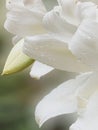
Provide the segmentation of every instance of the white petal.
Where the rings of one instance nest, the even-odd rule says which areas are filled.
[[[96,13],[97,7],[94,3],[90,2],[85,2],[81,3],[83,2],[78,2],[77,5],[78,17],[80,17],[80,21],[81,23],[83,19],[87,19],[88,18],[92,20],[93,19],[94,20],[95,19],[96,21]]]
[[[34,34],[43,33],[45,32],[45,30],[42,24],[42,19],[45,13],[43,10],[42,8],[42,10],[37,7],[41,7],[37,5],[31,8],[30,9],[25,7],[22,2],[22,4],[19,4],[19,2],[13,1],[11,5],[10,11],[7,14],[7,18],[5,22],[4,27],[10,32],[14,34],[23,36],[26,35],[30,35]]]
[[[23,5],[23,0],[6,0],[6,8],[9,10],[16,10],[22,7]]]
[[[42,15],[39,13],[33,12],[28,10],[28,11],[23,12],[25,11],[16,12],[18,11],[14,12],[16,11],[10,11],[7,15],[7,20],[6,20],[4,25],[5,29],[6,29],[11,33],[18,35],[24,36],[25,35],[31,35],[40,33],[44,33],[45,31],[44,27],[43,29],[42,20]]]
[[[62,13],[64,17],[66,20],[67,21],[71,24],[78,26],[84,18],[89,18],[94,19],[96,15],[96,11],[97,7],[94,3],[90,2],[85,2],[81,3],[80,1],[74,0],[58,0],[59,3],[62,7]]]
[[[24,46],[23,50],[25,54],[26,54],[32,58],[33,58],[43,63],[53,67],[61,70],[65,70],[75,72],[87,71],[89,70],[88,67],[85,66],[76,60],[76,59],[69,50],[68,51],[67,44],[63,41],[59,40],[55,37],[50,35],[51,36],[47,35],[39,35],[41,36],[27,37],[25,40]]]
[[[42,1],[43,0],[23,0],[23,2],[25,6],[25,7],[33,9],[37,9],[42,12],[45,13],[46,11],[46,9]]]
[[[78,108],[80,115],[81,113],[81,112],[85,111],[87,104],[89,100],[93,93],[96,93],[94,92],[98,91],[98,73],[91,73],[93,72],[89,73],[89,74],[88,78],[87,78],[82,86],[78,89],[77,88],[76,96],[77,94],[78,104]]]
[[[40,127],[43,123],[44,123],[51,118],[52,118],[59,115],[70,113],[76,112],[77,110],[77,100],[75,96],[75,93],[78,87],[79,87],[84,83],[88,76],[88,75],[84,75],[86,74],[80,76],[75,79],[70,80],[66,82],[65,82],[55,89],[49,94],[42,99],[38,105],[37,105],[35,114],[36,120]]]
[[[98,90],[96,91],[95,92],[91,97],[89,100],[86,110],[78,119],[71,127],[70,130],[98,130],[98,101],[97,103],[98,99]]]
[[[98,23],[94,21],[92,21],[88,19],[88,20],[83,21],[83,23],[82,23],[77,31],[73,37],[71,43],[69,45],[70,49],[75,56],[82,62],[90,67],[94,70],[98,70],[98,59],[97,61],[98,55],[98,35],[97,37],[98,31]]]
[[[44,17],[43,21],[45,26],[50,32],[55,33],[56,36],[57,34],[59,38],[62,38],[62,36],[64,40],[69,41],[72,37],[76,30],[76,26],[73,25],[68,23],[66,23],[68,22],[64,19],[65,18],[60,15],[61,9],[61,7],[57,7],[59,6],[56,7],[51,11],[47,13]]]
[[[77,5],[75,0],[58,0],[58,3],[61,5],[62,9],[62,13],[66,20],[67,21],[72,24],[74,25],[78,25],[79,23],[79,21],[77,17]]]
[[[35,61],[33,65],[30,73],[31,77],[39,79],[41,79],[39,78],[50,72],[55,68],[53,68],[51,67],[41,63],[37,61],[36,62]]]

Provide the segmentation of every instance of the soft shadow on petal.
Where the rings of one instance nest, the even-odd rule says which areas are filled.
[[[78,87],[80,87],[84,84],[86,79],[88,78],[89,74],[84,74],[82,75],[81,75],[77,77],[75,78],[77,79],[68,80],[70,81],[65,82],[55,89],[49,94],[43,98],[37,106],[36,109],[35,114],[36,120],[40,127],[41,125],[42,127],[43,123],[44,123],[51,118],[55,117],[59,115],[65,114],[72,113],[77,111],[77,99],[75,95],[75,93]]]
[[[82,64],[78,61],[74,55],[72,55],[71,51],[69,51],[67,47],[67,43],[64,43],[66,42],[60,40],[56,37],[49,35],[39,35],[41,36],[28,37],[26,38],[24,43],[23,48],[24,53],[31,57],[32,58],[33,58],[43,63],[58,69],[63,70],[69,71],[72,72],[85,72],[89,71],[89,68],[83,64]]]

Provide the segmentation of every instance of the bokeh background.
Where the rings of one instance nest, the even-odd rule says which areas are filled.
[[[30,66],[29,68],[19,73],[13,75],[5,76],[1,76],[0,74],[0,130],[67,130],[69,125],[72,123],[71,118],[72,120],[72,116],[71,115],[63,116],[62,116],[52,119],[46,123],[43,127],[39,129],[39,128],[35,121],[34,116],[35,107],[40,100],[54,88],[58,85],[65,80],[69,79],[69,78],[74,76],[74,74],[60,71],[57,72],[55,71],[47,75],[39,80],[33,79],[29,76]],[[13,45],[12,44],[11,37],[12,39],[13,35],[9,33],[4,29],[3,25],[6,18],[6,13],[7,11],[5,5],[6,0],[0,0],[0,73],[2,73],[3,67],[5,63],[7,57]],[[47,9],[50,10],[55,2],[56,0],[44,0],[45,4],[47,2],[49,3],[45,5],[49,8]],[[50,4],[50,1],[51,1],[52,4]]]

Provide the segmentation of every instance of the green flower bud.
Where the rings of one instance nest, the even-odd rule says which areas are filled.
[[[24,40],[25,39],[23,39],[19,41],[12,49],[9,55],[5,64],[4,69],[2,75],[11,74],[18,72],[26,68],[34,62],[34,60],[25,55],[22,51],[22,47]]]

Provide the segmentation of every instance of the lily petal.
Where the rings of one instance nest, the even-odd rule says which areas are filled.
[[[66,70],[72,72],[82,72],[89,71],[89,68],[86,66],[82,64],[78,61],[74,55],[72,55],[71,51],[69,51],[67,47],[67,43],[64,43],[66,42],[60,40],[56,37],[49,35],[39,35],[41,36],[28,37],[26,38],[24,43],[23,48],[24,53],[31,57],[32,58],[33,58],[43,63],[53,67],[54,68],[62,70]]]
[[[21,8],[23,5],[23,0],[6,0],[6,8],[9,10],[15,10]]]
[[[45,14],[47,15],[44,16],[43,23],[44,21],[44,25],[51,33],[55,33],[56,36],[57,34],[59,38],[62,38],[62,36],[64,40],[69,41],[72,37],[76,30],[77,29],[76,26],[73,25],[67,22],[64,18],[64,16],[63,18],[60,14],[61,10],[61,7],[57,7],[59,6],[56,7],[51,11]]]
[[[31,77],[39,79],[41,79],[39,78],[50,72],[55,68],[53,68],[51,67],[41,63],[37,61],[35,61],[30,72]]]
[[[35,114],[36,120],[40,127],[41,125],[42,127],[43,123],[44,123],[51,118],[55,117],[59,115],[65,114],[72,113],[77,111],[77,98],[75,97],[75,93],[78,87],[80,87],[83,83],[84,85],[84,81],[87,79],[88,75],[84,75],[86,74],[79,76],[75,79],[70,80],[66,82],[65,82],[55,89],[49,94],[43,98],[37,106],[36,109]]]
[[[77,16],[77,5],[75,0],[58,0],[59,5],[62,7],[62,13],[65,18],[65,20],[69,23],[77,26],[79,24],[79,20]]]
[[[20,71],[24,69],[30,65],[34,62],[34,60],[25,55],[22,51],[23,42],[24,40],[23,39],[19,41],[13,48],[10,53],[8,57],[5,65],[4,68],[2,75],[15,73]]]
[[[30,10],[30,8],[33,9],[38,9],[42,12],[45,13],[46,11],[46,9],[43,2],[41,1],[43,0],[23,0],[24,6],[29,8]]]
[[[98,56],[98,35],[97,37],[98,31],[98,22],[91,20],[87,19],[89,20],[84,20],[73,37],[71,43],[70,42],[69,47],[73,54],[83,63],[89,66],[90,67],[92,68],[90,69],[97,70],[98,70],[98,60],[96,60]]]
[[[96,20],[96,15],[97,11],[96,13],[97,9],[97,5],[91,2],[78,2],[77,5],[78,10],[77,8],[78,14],[78,18],[80,15],[80,23],[85,19],[89,18],[89,19],[93,20],[91,19],[95,20],[94,19]]]
[[[75,0],[58,0],[58,1],[62,8],[62,14],[66,21],[71,24],[78,26],[84,18],[86,18],[95,19],[97,6],[93,3],[91,2],[83,2],[83,3],[79,1]]]
[[[85,83],[81,86],[83,87],[81,87],[78,89],[77,89],[76,93],[78,101],[78,108],[79,114],[83,113],[84,110],[85,112],[86,107],[91,96],[97,91],[98,91],[98,73],[94,73],[96,72],[92,73],[94,72],[90,72],[88,77],[85,81]]]
[[[14,35],[19,35],[23,36],[27,35],[31,35],[35,34],[34,35],[39,33],[43,33],[46,32],[46,31],[43,26],[42,23],[42,19],[45,13],[43,10],[39,9],[37,4],[38,2],[35,4],[36,6],[32,7],[32,10],[31,8],[29,9],[25,7],[23,3],[21,4],[17,1],[16,3],[16,0],[12,0],[11,8],[10,8],[8,13],[7,14],[7,18],[4,25],[5,29],[6,29],[11,33],[16,34]]]
[[[97,103],[98,97],[98,90],[96,91],[95,92],[91,97],[89,100],[88,104],[84,113],[80,115],[77,121],[71,126],[70,130],[97,130],[98,128],[98,101]]]

